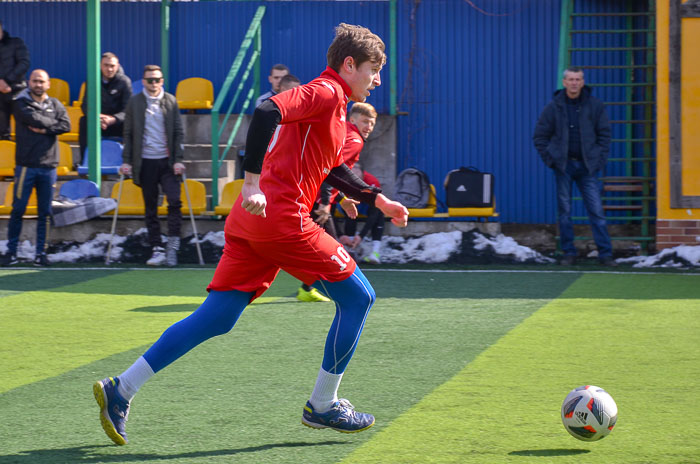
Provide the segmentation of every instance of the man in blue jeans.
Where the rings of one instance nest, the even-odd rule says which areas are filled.
[[[571,194],[574,181],[580,191],[589,217],[595,243],[598,249],[598,258],[601,264],[609,266],[617,265],[612,257],[612,248],[610,236],[608,232],[601,199],[599,176],[606,163],[609,153],[611,134],[610,123],[602,102],[591,95],[591,87],[585,86],[584,73],[580,68],[571,67],[564,70],[563,83],[564,89],[557,90],[552,101],[545,107],[536,125],[533,137],[534,144],[545,164],[553,170],[556,177],[560,242],[564,255],[561,265],[573,265],[576,261],[573,225],[571,218]]]
[[[8,227],[8,250],[2,261],[2,266],[9,266],[17,263],[17,250],[22,224],[22,217],[33,189],[37,190],[37,211],[36,253],[34,261],[35,266],[48,266],[48,260],[45,253],[46,238],[51,219],[51,204],[53,197],[53,188],[56,181],[56,167],[59,161],[59,148],[57,142],[57,135],[70,131],[70,120],[64,107],[57,99],[49,97],[46,92],[50,86],[49,77],[46,71],[38,69],[31,73],[28,88],[19,93],[13,104],[13,112],[16,122],[16,134],[15,171],[12,210]]]

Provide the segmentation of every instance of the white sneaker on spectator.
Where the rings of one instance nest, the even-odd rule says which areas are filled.
[[[147,265],[152,266],[160,266],[165,264],[166,258],[165,251],[163,247],[155,246],[157,247],[153,247],[153,252],[151,257],[146,263]]]

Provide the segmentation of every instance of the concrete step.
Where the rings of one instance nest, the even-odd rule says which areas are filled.
[[[211,126],[211,114],[182,114],[182,118],[185,134],[184,143],[188,144],[211,143],[212,139]],[[249,124],[252,115],[243,115],[243,119],[233,142],[234,144],[244,146]],[[231,114],[222,133],[219,142],[226,143],[237,120],[238,114]],[[219,116],[220,123],[223,123],[224,117]]]
[[[194,144],[186,143],[184,147],[184,156],[186,160],[211,160],[212,154],[211,155],[212,147],[211,143],[202,143]],[[226,157],[227,160],[236,160],[239,156],[239,152],[244,149],[245,145],[241,145],[233,144],[229,150]],[[220,158],[226,148],[226,144],[219,144],[219,156]]]
[[[212,164],[210,160],[192,160],[186,159],[184,163],[186,167],[187,178],[206,178],[210,179],[212,176]],[[228,178],[232,181],[235,177],[236,167],[237,164],[235,160],[224,160],[219,169],[219,173],[218,177],[223,178]]]

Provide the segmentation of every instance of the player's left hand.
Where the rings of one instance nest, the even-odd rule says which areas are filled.
[[[345,197],[340,201],[340,205],[350,219],[356,219],[358,215],[358,211],[356,205],[361,203],[355,200]]]
[[[392,218],[391,222],[398,227],[406,227],[409,213],[407,209],[400,203],[389,199],[381,193],[377,195],[375,202],[375,206],[381,210],[385,215]]]

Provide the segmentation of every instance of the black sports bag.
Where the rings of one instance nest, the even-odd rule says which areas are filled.
[[[494,207],[493,197],[494,179],[492,174],[482,172],[473,167],[463,167],[450,171],[446,176],[444,184],[446,192],[447,207]]]

